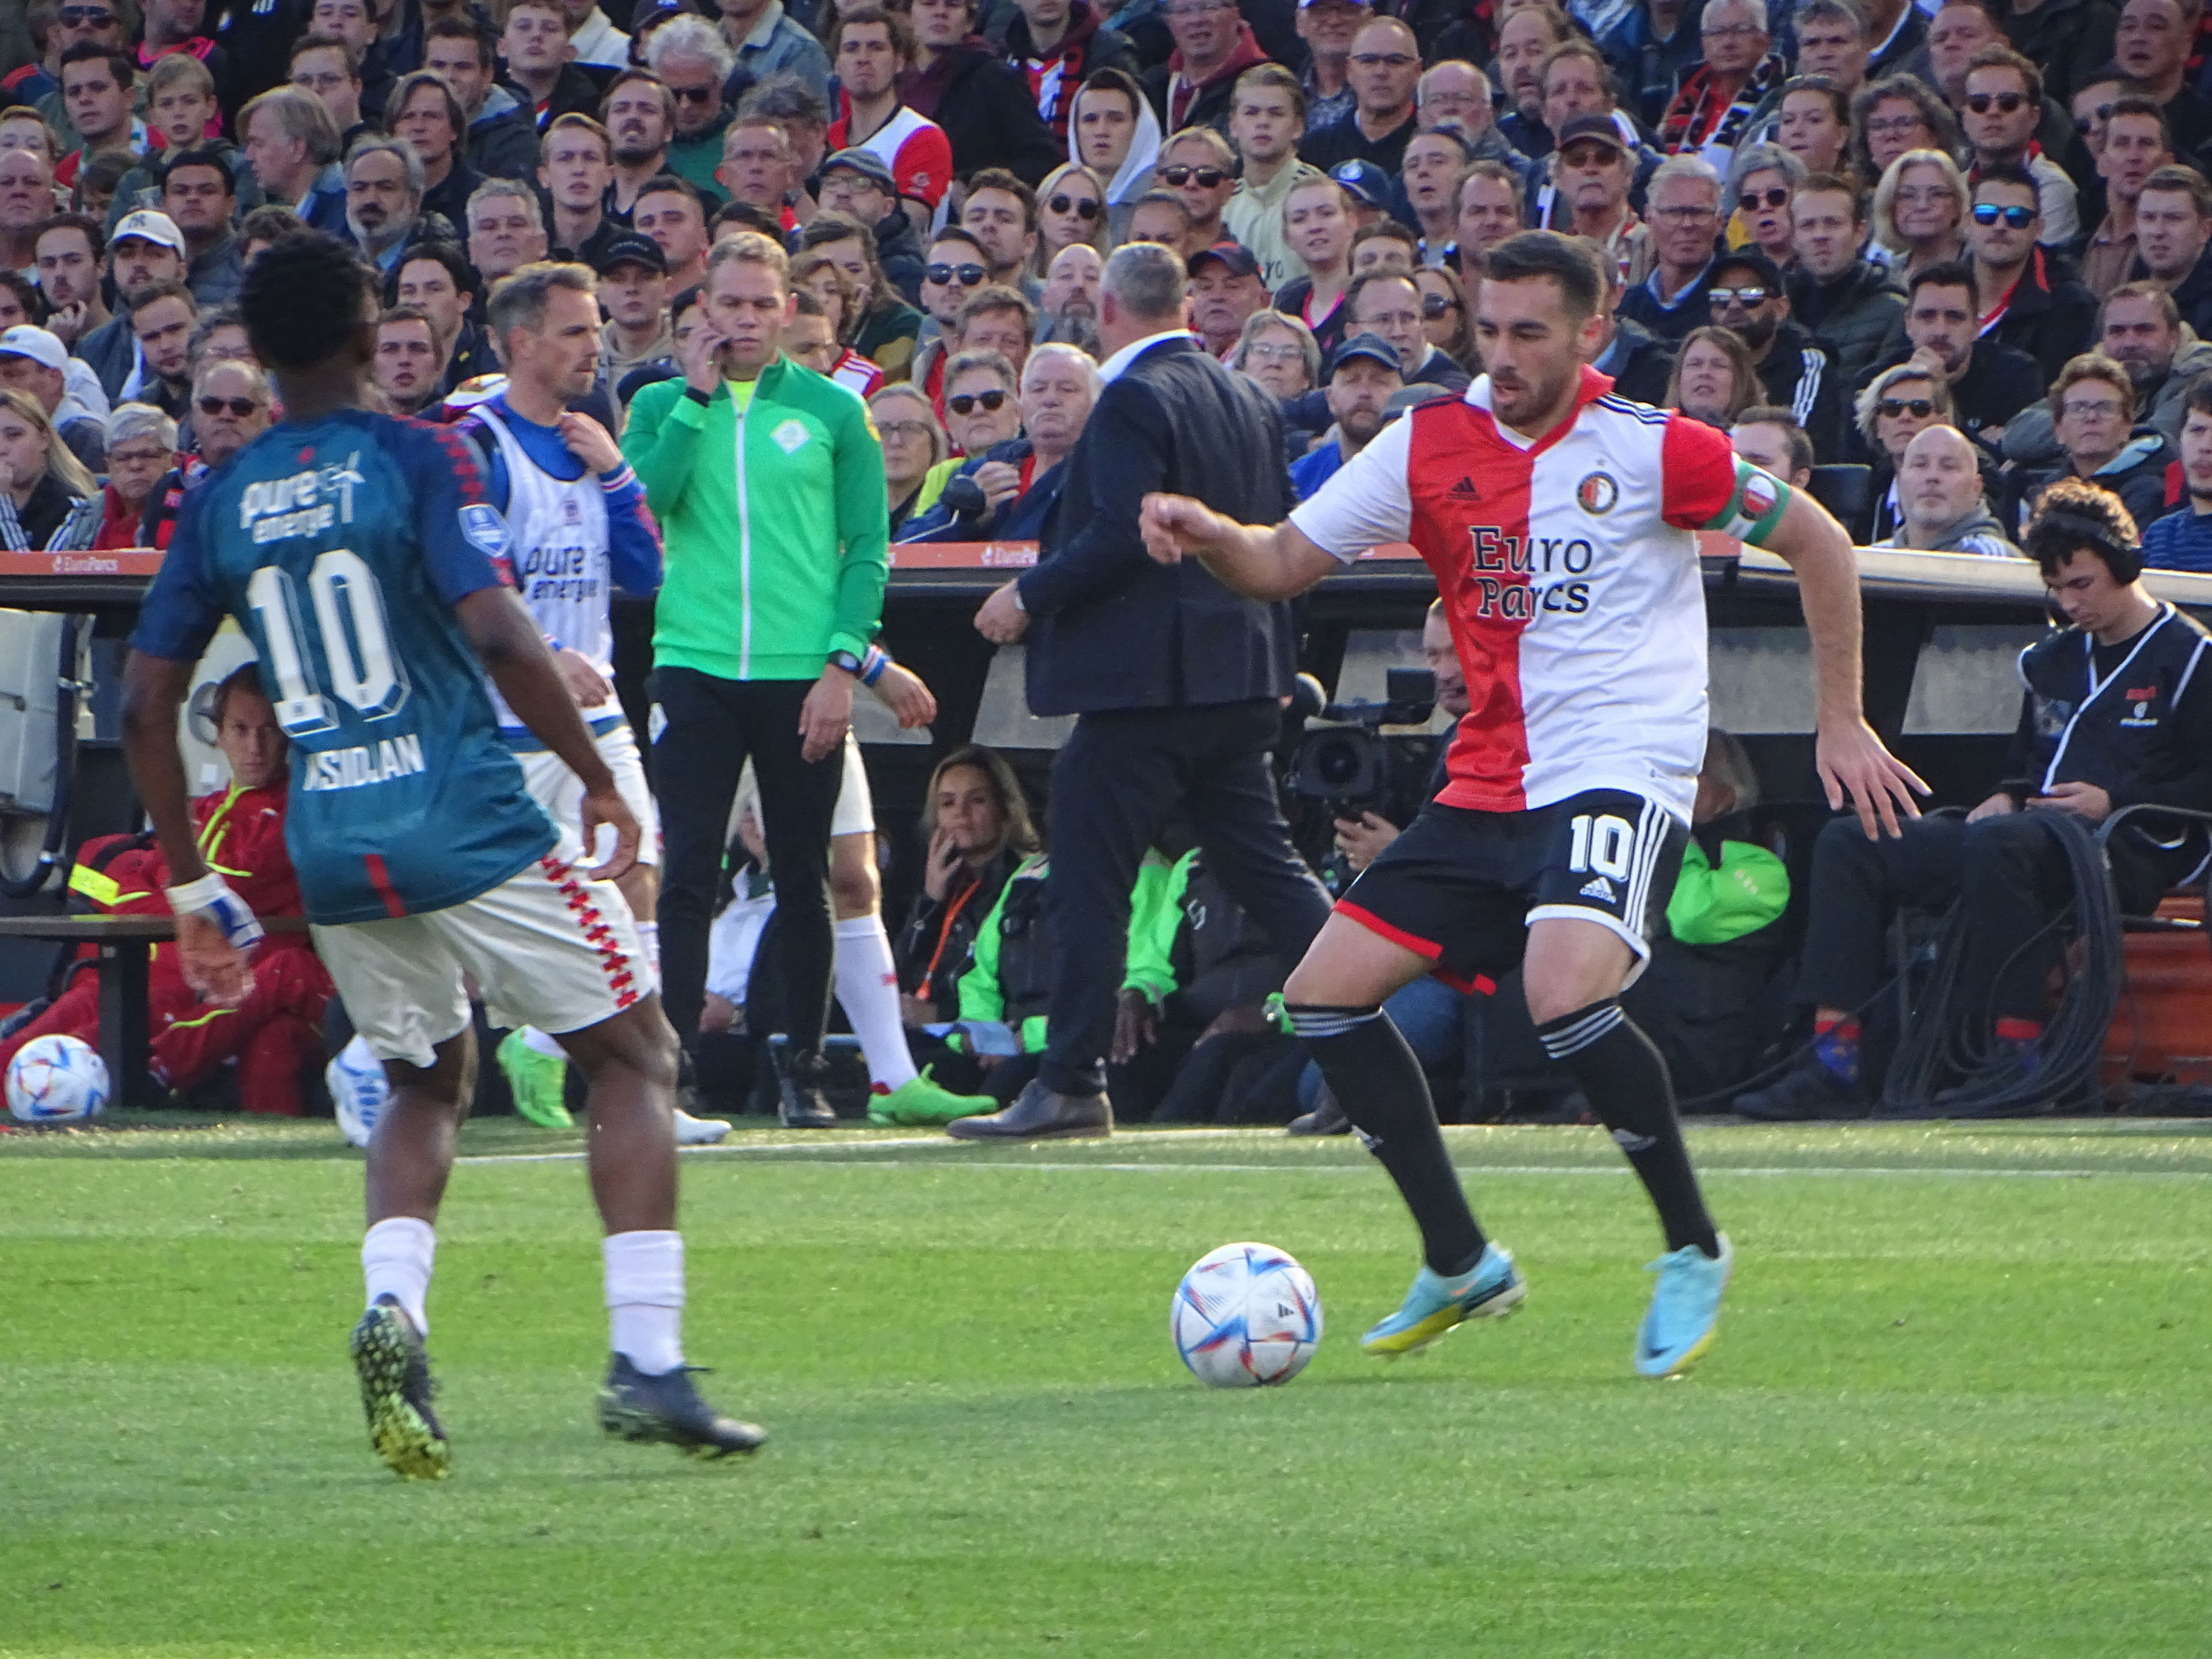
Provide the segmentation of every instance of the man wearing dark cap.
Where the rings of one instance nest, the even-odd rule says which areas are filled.
[[[1714,265],[1709,299],[1713,322],[1733,331],[1748,347],[1765,392],[1757,402],[1790,410],[1821,457],[1833,455],[1841,440],[1844,391],[1826,353],[1790,314],[1790,303],[1782,274],[1771,258],[1753,246],[1721,255]]]
[[[1364,229],[1389,215],[1394,190],[1391,174],[1375,163],[1366,160],[1350,160],[1329,167],[1328,174],[1345,188],[1349,200],[1353,232]]]
[[[1404,387],[1397,349],[1376,333],[1355,333],[1336,351],[1324,396],[1334,425],[1316,447],[1290,466],[1290,478],[1296,500],[1303,502],[1379,434],[1385,423],[1387,405]]]
[[[917,304],[926,261],[915,225],[901,205],[893,173],[881,156],[865,148],[849,147],[831,154],[823,163],[818,175],[820,206],[843,213],[872,229],[878,261],[886,275],[910,304]]]
[[[668,316],[669,275],[665,255],[657,242],[633,232],[617,235],[606,245],[592,264],[599,279],[598,298],[610,317],[600,331],[599,383],[610,388],[619,385],[625,374],[641,364],[673,356],[675,349]]]
[[[1191,256],[1187,263],[1193,325],[1208,352],[1225,362],[1238,343],[1246,319],[1267,307],[1268,297],[1255,255],[1233,240],[1222,240]]]
[[[1650,229],[1633,211],[1629,200],[1635,165],[1611,116],[1599,113],[1573,115],[1562,124],[1556,148],[1547,161],[1548,181],[1537,191],[1538,226],[1583,237],[1598,244],[1614,258],[1625,284],[1640,283],[1650,273],[1653,261]]]

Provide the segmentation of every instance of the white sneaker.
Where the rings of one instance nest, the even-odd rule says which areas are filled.
[[[678,1106],[674,1110],[674,1126],[677,1143],[680,1146],[709,1145],[718,1142],[729,1133],[732,1125],[725,1121],[694,1117]]]
[[[390,1097],[388,1080],[380,1064],[362,1068],[348,1064],[343,1051],[326,1066],[325,1082],[333,1103],[337,1127],[343,1136],[352,1146],[366,1149],[378,1119]]]

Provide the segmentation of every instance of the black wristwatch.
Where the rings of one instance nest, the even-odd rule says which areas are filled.
[[[864,665],[861,659],[849,650],[839,649],[830,652],[827,657],[828,665],[842,669],[857,679],[862,673]]]

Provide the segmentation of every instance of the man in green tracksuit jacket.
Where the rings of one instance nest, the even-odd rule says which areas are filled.
[[[665,536],[665,574],[657,606],[653,678],[655,774],[665,845],[659,912],[664,1006],[687,1048],[696,1043],[713,907],[733,798],[744,760],[754,760],[778,911],[790,1025],[780,1084],[782,1121],[795,1127],[828,1127],[836,1121],[822,1093],[821,1047],[834,963],[827,858],[854,690],[879,618],[887,568],[887,511],[881,449],[860,398],[781,356],[778,342],[793,309],[783,249],[750,232],[725,240],[711,254],[699,323],[680,352],[684,377],[645,388],[635,399],[622,446]]]

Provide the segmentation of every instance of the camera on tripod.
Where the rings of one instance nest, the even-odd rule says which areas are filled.
[[[1291,793],[1303,799],[1326,804],[1330,817],[1353,817],[1383,800],[1390,791],[1397,757],[1379,730],[1384,726],[1420,726],[1429,720],[1436,703],[1436,676],[1427,669],[1393,668],[1387,671],[1384,701],[1326,704],[1309,716],[1328,723],[1307,730],[1293,755],[1286,779]]]

